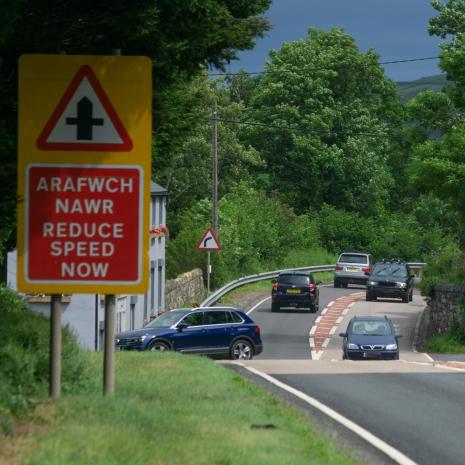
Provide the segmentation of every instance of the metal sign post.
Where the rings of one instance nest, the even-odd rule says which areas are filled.
[[[62,349],[61,332],[61,295],[57,294],[53,294],[51,297],[50,333],[50,374],[49,395],[54,399],[58,399],[61,394],[61,353]]]

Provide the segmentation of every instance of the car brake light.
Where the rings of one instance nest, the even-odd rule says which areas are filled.
[[[342,266],[338,265],[335,267],[336,271],[340,271],[344,268]]]
[[[310,282],[309,289],[311,292],[315,291],[315,284],[311,283]]]
[[[259,326],[255,326],[255,334],[260,334],[260,330],[261,331]]]
[[[369,267],[365,267],[363,268],[362,269],[363,272],[371,273],[371,268]]]
[[[278,288],[278,283],[276,280],[273,285],[273,290],[277,290]]]

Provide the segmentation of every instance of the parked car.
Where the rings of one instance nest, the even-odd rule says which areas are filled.
[[[116,348],[120,350],[132,350],[160,352],[173,350],[185,353],[200,354],[242,360],[247,360],[262,352],[262,343],[260,335],[260,327],[240,309],[229,307],[203,307],[205,308],[177,309],[164,313],[149,323],[143,329],[123,332],[116,335]]]
[[[390,359],[395,360],[399,359],[398,339],[400,335],[396,334],[393,323],[387,316],[381,317],[367,317],[361,316],[352,318],[349,323],[346,332],[338,334],[343,338],[342,349],[344,359]]]
[[[335,269],[334,286],[335,288],[346,287],[350,284],[366,285],[368,277],[367,277],[366,273],[371,271],[373,259],[371,254],[367,252],[347,251],[343,251],[340,255],[337,261]]]
[[[295,271],[287,271],[279,274],[277,278],[273,281],[272,296],[272,303],[271,312],[279,311],[282,307],[305,308],[312,312],[317,312],[319,308],[319,291],[318,287],[319,281],[315,281],[314,277],[311,273]]]
[[[405,263],[398,260],[384,260],[375,264],[372,270],[368,275],[366,298],[367,301],[375,300],[379,297],[395,298],[399,298],[406,303],[412,300],[413,296],[414,276],[410,271]]]

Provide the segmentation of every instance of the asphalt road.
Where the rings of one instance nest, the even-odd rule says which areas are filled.
[[[309,342],[309,333],[319,315],[284,310],[279,313],[271,313],[269,299],[249,314],[261,326],[264,345],[264,353],[246,364],[299,390],[323,403],[358,424],[421,465],[461,465],[465,463],[465,371],[459,371],[433,364],[427,355],[414,352],[412,348],[417,319],[424,306],[422,299],[417,295],[412,303],[406,304],[392,300],[366,302],[363,297],[347,310],[319,360],[312,360]],[[403,334],[400,346],[400,361],[342,361],[341,354],[339,332],[344,330],[349,319],[354,315],[387,315],[392,318],[398,332]],[[362,288],[337,289],[329,287],[320,287],[320,309],[344,295],[363,290]]]

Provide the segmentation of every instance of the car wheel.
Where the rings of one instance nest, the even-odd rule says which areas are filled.
[[[373,297],[368,293],[366,293],[366,301],[372,301],[373,299]]]
[[[409,295],[407,294],[403,296],[402,297],[402,302],[407,303],[409,302]]]
[[[278,304],[272,303],[271,310],[271,312],[276,312],[280,310],[280,308]]]
[[[347,358],[347,357],[344,351],[343,350],[342,359],[342,360],[346,360]]]
[[[234,360],[248,360],[252,359],[253,355],[253,347],[251,343],[245,340],[238,340],[233,343],[230,349],[230,358]]]
[[[334,288],[339,288],[340,286],[340,284],[338,280],[334,280]]]
[[[399,353],[397,353],[394,359],[395,360],[399,360]]]
[[[161,341],[155,341],[150,345],[149,350],[152,352],[161,352],[170,351],[170,347],[165,343]]]
[[[409,301],[412,301],[413,299],[413,291],[411,291],[409,295]]]
[[[312,313],[314,313],[318,312],[319,308],[319,304],[314,304],[310,306],[310,312]]]

